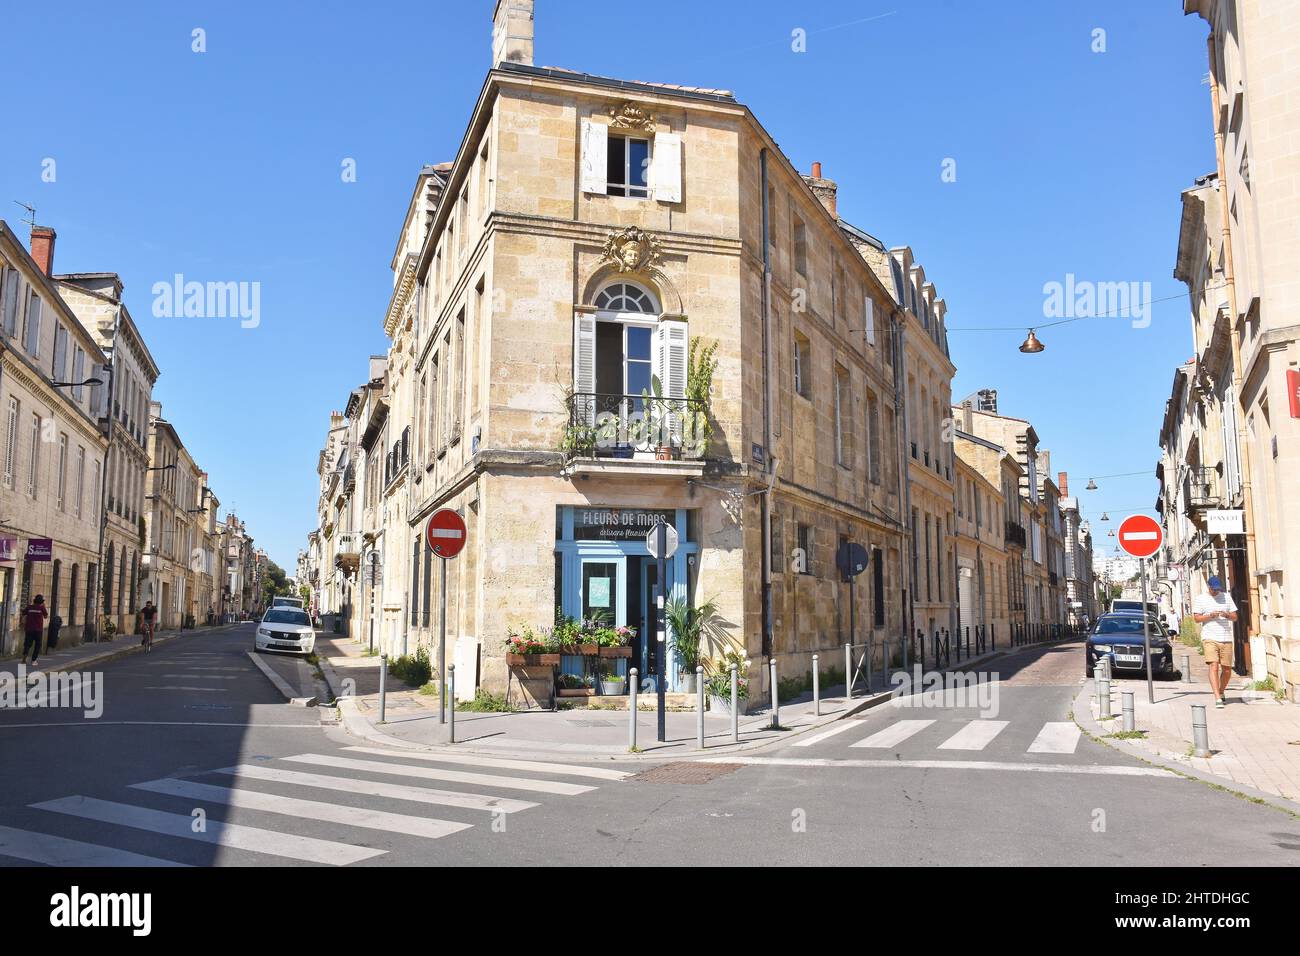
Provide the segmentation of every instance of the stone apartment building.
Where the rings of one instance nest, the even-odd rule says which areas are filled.
[[[1219,218],[1207,218],[1207,229],[1218,229],[1223,242],[1218,261],[1208,262],[1208,271],[1217,272],[1225,288],[1210,297],[1216,307],[1227,293],[1222,322],[1232,362],[1232,392],[1237,420],[1246,587],[1250,644],[1266,670],[1289,691],[1294,690],[1300,648],[1300,619],[1294,599],[1288,600],[1289,575],[1300,573],[1300,521],[1287,506],[1300,490],[1300,363],[1300,285],[1294,264],[1300,260],[1300,192],[1294,187],[1300,171],[1300,105],[1296,101],[1298,53],[1300,49],[1300,0],[1184,0],[1184,12],[1202,17],[1210,28],[1207,44],[1211,126],[1215,147]],[[1222,464],[1218,477],[1224,478],[1229,464],[1202,460],[1202,467]],[[1216,491],[1219,504],[1231,491],[1222,487]],[[1237,559],[1229,547],[1227,563]]]
[[[95,339],[64,300],[51,274],[56,236],[52,228],[33,226],[30,254],[8,224],[0,220],[0,429],[0,626],[0,656],[21,648],[20,608],[36,594],[43,594],[50,613],[63,619],[60,641],[77,641],[94,631],[96,583],[99,564],[100,492],[107,441],[99,424],[104,386],[84,382],[97,376],[106,359]]]
[[[393,653],[435,644],[442,593],[439,560],[424,547],[423,525],[438,507],[460,511],[470,531],[465,550],[445,567],[449,648],[479,665],[478,683],[505,685],[504,639],[511,628],[549,626],[557,609],[575,616],[603,615],[637,630],[632,661],[645,675],[657,665],[652,629],[655,570],[644,535],[660,518],[674,527],[681,543],[668,564],[667,589],[674,599],[716,602],[730,643],[755,659],[775,653],[785,674],[804,674],[815,652],[909,633],[913,597],[923,626],[954,627],[956,599],[951,450],[940,439],[952,372],[943,325],[943,305],[906,248],[893,250],[838,217],[835,182],[794,168],[749,110],[727,91],[610,79],[532,64],[532,3],[502,0],[494,9],[494,60],[454,162],[421,169],[393,258],[393,294],[383,323],[391,342],[381,391],[356,393],[347,413],[334,414],[319,462],[320,606],[375,627],[376,643]],[[906,487],[923,483],[910,508],[931,522],[929,589],[921,600],[912,584]],[[379,558],[381,615],[352,608],[356,585],[336,565]],[[852,614],[834,556],[847,541],[861,543],[872,557]],[[910,427],[917,456],[903,446],[902,365],[910,368],[915,407],[926,409]],[[336,543],[359,526],[361,542]]]
[[[1059,472],[1057,484],[1061,492],[1060,503],[1064,573],[1065,622],[1074,628],[1096,619],[1097,614],[1095,580],[1090,525],[1082,517],[1078,499],[1070,493],[1067,472]]]
[[[75,273],[55,275],[61,294],[96,341],[111,365],[97,373],[105,380],[111,409],[100,416],[110,430],[103,502],[103,554],[114,554],[112,569],[106,564],[101,586],[106,585],[108,572],[112,571],[114,594],[100,593],[96,604],[101,608],[100,623],[107,617],[119,633],[134,630],[134,614],[144,602],[139,596],[145,538],[144,523],[146,478],[149,461],[147,444],[152,391],[160,372],[123,300],[123,283],[116,273]]]
[[[993,644],[998,640],[1008,641],[1010,633],[1010,609],[1008,605],[1006,567],[1008,559],[1003,515],[1005,511],[1002,486],[984,475],[979,458],[968,445],[974,446],[979,441],[957,429],[954,440],[955,533],[957,558],[958,626],[955,633],[963,648],[977,646],[981,637]],[[993,454],[994,480],[1000,464]]]

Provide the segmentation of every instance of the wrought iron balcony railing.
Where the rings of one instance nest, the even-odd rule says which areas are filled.
[[[1190,469],[1186,477],[1184,487],[1184,497],[1188,514],[1202,510],[1222,507],[1222,501],[1218,488],[1218,472],[1209,466]]]
[[[707,451],[712,430],[707,403],[702,400],[653,396],[597,393],[574,393],[569,402],[570,418],[560,448],[572,458],[632,458],[639,452],[662,458],[667,455],[691,459],[703,458]]]
[[[1026,544],[1026,531],[1024,527],[1018,523],[1008,520],[1005,524],[1005,539],[1007,543],[1017,545],[1023,548]]]

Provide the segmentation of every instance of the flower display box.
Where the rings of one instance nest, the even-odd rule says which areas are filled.
[[[560,650],[563,655],[575,656],[579,655],[584,656],[596,656],[600,648],[595,643],[583,643],[579,644],[562,646]]]
[[[617,647],[599,647],[599,657],[608,659],[613,658],[632,658],[632,646],[619,646]]]
[[[561,655],[557,653],[525,654],[507,653],[507,664],[512,667],[541,666],[559,666]]]
[[[559,688],[557,692],[558,697],[563,698],[575,698],[595,696],[595,688],[585,687],[587,688]]]

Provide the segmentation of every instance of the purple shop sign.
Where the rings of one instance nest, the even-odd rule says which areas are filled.
[[[52,539],[48,538],[41,539],[28,539],[27,545],[26,556],[26,561],[40,561],[47,562],[52,560]]]
[[[6,562],[11,563],[16,562],[17,538],[12,536],[0,536],[0,562]]]

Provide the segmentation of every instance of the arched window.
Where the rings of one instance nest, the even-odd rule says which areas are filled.
[[[596,296],[595,305],[598,310],[603,311],[626,313],[657,314],[659,310],[652,296],[645,290],[631,283],[619,282],[606,287]]]

